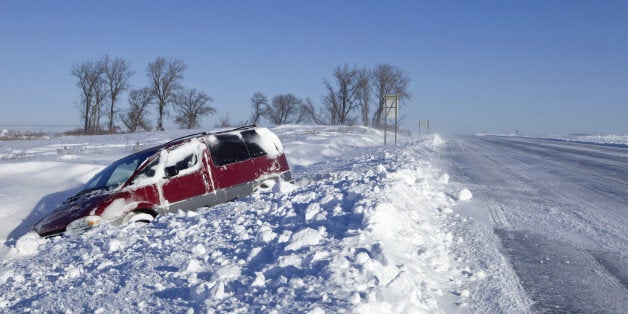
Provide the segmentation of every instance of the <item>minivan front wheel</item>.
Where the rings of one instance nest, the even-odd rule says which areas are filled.
[[[125,225],[131,223],[149,223],[153,220],[154,220],[155,216],[150,213],[149,213],[142,211],[135,211],[128,213],[125,217],[122,224]]]

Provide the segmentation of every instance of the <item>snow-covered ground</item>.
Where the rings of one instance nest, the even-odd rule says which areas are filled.
[[[628,145],[628,135],[622,135],[616,134],[618,135],[581,135],[559,136],[549,136],[545,137],[545,138],[579,142],[588,143],[613,144]]]
[[[602,144],[617,145],[628,146],[628,135],[624,134],[599,135],[585,134],[559,135],[561,136],[554,135],[538,136],[534,137],[530,136],[521,136],[517,134],[497,134],[483,133],[479,133],[475,136],[492,136],[515,137],[531,138],[542,139],[549,139],[563,141],[570,141],[584,143],[593,143]]]
[[[176,131],[0,142],[0,243],[5,245],[0,251],[0,312],[52,311],[57,312],[225,312],[367,312],[372,313],[582,311],[622,312],[628,305],[627,194],[628,154],[622,145],[602,145],[518,137],[441,138],[437,135],[401,139],[398,145],[383,146],[383,133],[367,127],[280,126],[271,129],[281,138],[296,183],[284,183],[226,204],[161,216],[147,226],[99,226],[79,236],[65,236],[44,240],[28,233],[33,224],[103,167],[137,149],[159,144],[191,132]]]
[[[293,312],[403,312],[489,309],[499,311],[526,310],[530,304],[509,266],[496,250],[497,243],[476,243],[465,234],[457,234],[457,226],[473,222],[455,213],[458,206],[472,199],[472,192],[463,188],[452,190],[447,173],[432,163],[444,141],[437,136],[402,140],[400,145],[382,146],[382,132],[360,127],[323,127],[284,126],[271,129],[281,138],[296,184],[283,183],[229,203],[195,211],[162,216],[147,226],[100,226],[82,235],[41,239],[28,232],[32,225],[104,166],[139,147],[154,145],[188,133],[180,131],[85,137],[56,138],[2,143],[0,149],[0,217],[0,240],[5,243],[0,264],[0,310],[11,312],[38,311],[42,310],[102,312],[121,311],[214,311],[266,312],[275,310]],[[476,245],[488,258],[479,262],[477,258],[468,245]]]
[[[21,126],[5,125],[0,125],[0,140],[2,140],[2,137],[8,134],[14,133],[15,134],[40,134],[46,136],[50,136],[72,130],[75,130],[81,128],[78,126],[27,126],[19,125]]]

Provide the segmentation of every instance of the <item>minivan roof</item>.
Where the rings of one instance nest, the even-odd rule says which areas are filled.
[[[235,131],[254,129],[257,126],[254,124],[230,129],[213,132],[208,133],[206,132],[202,132],[191,134],[178,138],[172,140],[162,144],[152,147],[146,149],[132,154],[125,157],[124,158],[137,154],[155,153],[164,148],[179,144],[189,139],[195,138],[208,135],[214,135],[227,133]]]

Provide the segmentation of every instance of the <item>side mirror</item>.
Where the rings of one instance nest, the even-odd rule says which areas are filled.
[[[172,166],[164,168],[166,177],[172,177],[176,176],[179,172],[179,171],[176,166]]]

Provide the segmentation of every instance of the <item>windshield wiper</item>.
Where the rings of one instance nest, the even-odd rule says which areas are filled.
[[[109,190],[109,187],[105,186],[102,186],[98,187],[90,188],[80,191],[76,194],[67,199],[64,203],[68,203],[73,201],[84,195],[94,191],[101,190]]]

